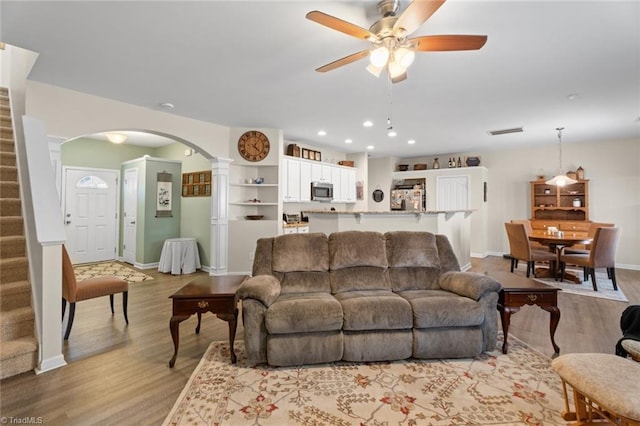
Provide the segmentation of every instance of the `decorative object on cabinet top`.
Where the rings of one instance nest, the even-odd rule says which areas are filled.
[[[289,156],[296,157],[300,157],[301,155],[301,151],[300,147],[296,144],[289,144],[287,147],[287,155]]]
[[[467,157],[465,162],[467,166],[473,167],[481,165],[480,164],[480,158],[476,156],[472,157]]]
[[[205,171],[200,171],[184,173],[182,175],[182,197],[211,196],[211,170],[203,170]]]
[[[342,160],[338,162],[339,165],[344,166],[350,167],[354,167],[355,164],[353,160]]]

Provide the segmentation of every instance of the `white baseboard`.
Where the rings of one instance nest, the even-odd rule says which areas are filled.
[[[43,373],[62,367],[67,365],[66,361],[63,355],[61,354],[54,357],[49,358],[41,361],[39,366],[35,370],[36,375]]]

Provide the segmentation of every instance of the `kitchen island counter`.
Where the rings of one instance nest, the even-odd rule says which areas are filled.
[[[470,217],[474,210],[430,211],[347,211],[317,210],[309,210],[302,213],[309,217],[309,232],[322,232],[329,234],[334,232],[351,230],[384,232],[393,231],[427,231],[436,234],[443,234],[448,237],[458,258],[461,267],[464,271],[470,267]]]

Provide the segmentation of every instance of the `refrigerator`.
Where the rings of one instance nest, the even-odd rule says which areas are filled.
[[[391,193],[390,201],[391,205],[391,210],[416,211],[424,211],[423,194],[424,190],[418,189],[393,189]]]

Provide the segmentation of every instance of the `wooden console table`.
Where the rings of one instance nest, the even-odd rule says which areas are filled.
[[[243,275],[229,276],[199,276],[187,284],[171,296],[173,307],[172,316],[170,320],[170,330],[174,346],[174,353],[169,363],[169,367],[174,367],[179,345],[179,323],[187,319],[193,314],[198,314],[198,323],[195,331],[199,334],[202,313],[209,312],[216,314],[218,318],[228,321],[231,362],[235,363],[237,359],[234,350],[234,343],[237,325],[238,314],[236,292],[247,276]]]
[[[496,271],[487,274],[502,284],[502,289],[499,294],[499,298],[497,308],[501,315],[501,320],[503,332],[503,341],[502,352],[506,354],[508,350],[508,340],[507,340],[511,314],[519,311],[522,306],[527,305],[536,305],[549,312],[550,312],[550,336],[553,347],[556,354],[560,353],[560,349],[556,343],[554,337],[560,318],[560,311],[557,305],[557,292],[561,290],[554,287],[537,281],[508,272]]]

